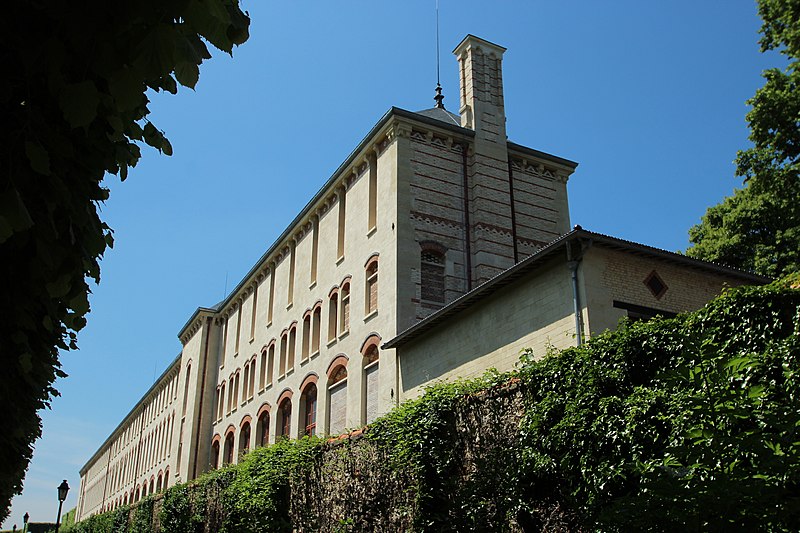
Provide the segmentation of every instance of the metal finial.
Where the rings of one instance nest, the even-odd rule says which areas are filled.
[[[444,95],[443,97],[441,85],[437,83],[436,91],[436,95],[433,99],[437,102],[436,103],[435,107],[438,108],[445,109],[445,107],[443,103]]]

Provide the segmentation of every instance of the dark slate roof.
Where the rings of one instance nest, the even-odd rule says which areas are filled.
[[[536,270],[546,261],[562,250],[569,242],[581,239],[591,241],[593,245],[599,245],[608,248],[656,258],[686,267],[735,277],[754,284],[762,284],[773,281],[769,278],[718,264],[696,259],[677,253],[585,230],[578,225],[573,230],[549,243],[532,255],[461,296],[449,304],[403,331],[382,345],[383,349],[396,348],[424,335],[450,318],[467,309]]]
[[[450,112],[443,108],[434,107],[432,108],[416,112],[416,114],[442,121],[451,124],[461,126],[461,121],[459,116]]]

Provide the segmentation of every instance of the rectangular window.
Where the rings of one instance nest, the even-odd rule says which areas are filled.
[[[242,314],[242,307],[240,303],[239,305],[237,315],[236,337],[235,338],[235,348],[234,355],[238,354],[239,350],[240,342],[241,324]]]
[[[368,157],[369,166],[368,217],[368,231],[371,231],[376,228],[377,216],[377,158],[373,153]]]
[[[269,295],[268,318],[267,322],[271,325],[273,318],[274,297],[275,279],[275,267],[273,264],[270,270],[270,278]]]
[[[310,284],[315,284],[317,280],[317,261],[318,255],[319,233],[319,219],[315,216],[313,220],[312,241],[311,261]]]
[[[257,304],[259,284],[256,282],[253,291],[252,300],[251,317],[250,338],[251,342],[253,339],[254,341],[256,324],[257,310]]]
[[[338,229],[337,252],[337,260],[344,257],[345,249],[345,230],[346,208],[346,193],[344,188],[342,188],[339,193],[338,201],[339,205],[338,214]]]
[[[295,258],[296,246],[293,241],[290,246],[290,257],[288,286],[288,290],[287,305],[291,305],[293,302],[294,280],[295,276]]]

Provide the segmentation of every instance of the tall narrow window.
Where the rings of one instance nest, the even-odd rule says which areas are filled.
[[[265,348],[261,353],[260,359],[259,380],[259,390],[263,390],[266,385],[267,361],[267,351]]]
[[[301,357],[301,361],[305,361],[309,358],[309,354],[311,335],[311,314],[307,312],[303,319],[302,336]]]
[[[329,341],[334,340],[336,337],[337,332],[338,302],[338,293],[334,291],[330,294],[329,299],[329,318],[328,337]]]
[[[275,276],[275,265],[273,264],[270,268],[270,273],[269,296],[268,315],[267,319],[268,325],[272,323],[273,318],[274,298]]]
[[[318,353],[320,349],[320,341],[321,319],[321,305],[318,304],[315,308],[312,315],[312,333],[311,350],[312,354],[314,353]]]
[[[287,372],[294,369],[296,348],[297,326],[295,322],[289,329],[289,337],[287,357]]]
[[[378,406],[379,376],[378,372],[379,368],[379,356],[377,344],[371,344],[365,350],[363,356],[363,397],[364,405],[362,414],[363,416],[363,423],[369,424],[377,418],[378,410]]]
[[[191,364],[188,364],[187,366],[185,382],[185,386],[183,402],[182,411],[182,416],[185,416],[187,408],[188,397],[189,393],[189,387],[191,372]]]
[[[248,395],[248,399],[252,399],[254,397],[255,387],[256,363],[256,358],[255,356],[251,359],[250,368],[250,379]]]
[[[250,339],[251,341],[255,338],[255,333],[257,313],[257,307],[258,293],[259,285],[257,280],[254,284],[252,299],[251,316],[250,333]]]
[[[421,253],[421,263],[420,267],[421,285],[421,300],[437,304],[445,304],[445,255],[441,251],[430,249],[423,249]]]
[[[378,262],[377,257],[373,257],[368,263],[366,267],[366,277],[365,312],[368,315],[378,310]]]
[[[242,426],[240,431],[239,442],[238,460],[241,461],[244,455],[249,451],[250,447],[250,441],[251,431],[249,422],[245,422]]]
[[[222,346],[220,366],[224,366],[225,362],[225,358],[227,351],[228,328],[228,324],[229,320],[227,317],[225,320],[223,332]]]
[[[248,386],[250,375],[250,369],[249,362],[244,365],[243,377],[242,400],[242,404],[246,403],[248,396]]]
[[[267,375],[267,384],[270,385],[273,383],[273,375],[275,363],[275,344],[274,339],[268,350]]]
[[[257,422],[258,442],[260,446],[265,446],[268,444],[269,432],[270,417],[268,411],[264,411],[259,417]]]
[[[234,455],[234,435],[233,430],[227,434],[225,441],[224,456],[224,463],[229,464],[233,463]]]
[[[240,343],[241,324],[242,314],[242,307],[241,302],[238,305],[237,316],[237,320],[235,342],[235,347],[234,354],[237,355],[239,351]]]
[[[304,414],[304,424],[305,426],[304,435],[313,436],[316,434],[316,422],[317,400],[317,387],[311,382],[306,388],[303,394]]]
[[[318,245],[319,241],[319,220],[317,216],[313,216],[312,243],[311,257],[310,278],[310,284],[312,285],[316,283],[317,279]]]
[[[215,469],[219,467],[219,454],[220,452],[219,441],[215,440],[212,444],[211,461],[211,467]]]
[[[230,375],[228,383],[228,393],[227,410],[227,414],[230,414],[233,405],[234,387],[234,375]]]
[[[368,215],[368,231],[371,231],[376,228],[377,222],[377,158],[375,154],[371,154],[368,158],[369,168]]]
[[[279,377],[285,376],[286,370],[287,354],[288,336],[288,332],[284,331],[281,336],[280,343],[279,375]]]
[[[291,305],[293,302],[294,282],[295,274],[295,267],[296,245],[293,239],[290,244],[290,258],[288,280],[288,286],[287,305]]]
[[[233,406],[234,410],[237,407],[239,399],[240,381],[240,371],[237,370],[235,375],[233,395]]]
[[[329,428],[329,434],[334,435],[340,434],[345,430],[347,422],[347,371],[345,365],[339,365],[331,372],[328,380]]]
[[[337,259],[343,258],[345,251],[345,231],[346,209],[346,193],[343,187],[339,190],[338,197],[338,228],[337,251]]]
[[[342,283],[341,290],[341,308],[340,331],[342,333],[349,331],[350,321],[350,283],[349,280]]]
[[[291,398],[285,398],[281,403],[279,407],[280,417],[280,436],[285,437],[289,437],[290,433],[291,421]]]

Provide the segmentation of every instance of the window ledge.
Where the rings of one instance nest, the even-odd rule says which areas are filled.
[[[255,337],[254,336],[249,339],[249,343],[251,344],[255,341]]]
[[[309,358],[305,358],[300,361],[300,366],[304,366],[308,364],[310,360]]]
[[[349,335],[350,331],[349,329],[340,333],[338,337],[338,340],[341,340],[345,338]]]
[[[284,377],[287,377],[294,373],[294,368],[288,369]]]
[[[266,327],[268,328],[272,326],[272,320],[270,320],[266,323]]]
[[[344,261],[345,257],[344,254],[337,259],[335,264],[338,266],[339,265]]]
[[[374,317],[378,315],[378,310],[374,310],[376,311],[373,311],[364,317],[364,319],[363,319],[365,323],[369,321]]]
[[[318,356],[319,356],[320,352],[321,351],[317,350],[310,355],[310,359],[312,359]]]
[[[329,339],[326,346],[329,348],[334,345],[337,341],[337,338],[331,338],[333,339]]]
[[[315,280],[310,283],[308,288],[311,290],[317,286],[317,281]]]
[[[374,226],[368,230],[367,234],[367,238],[369,238],[377,232],[377,226]]]
[[[293,305],[293,302],[291,302],[287,304],[286,309],[287,311],[292,309]]]

